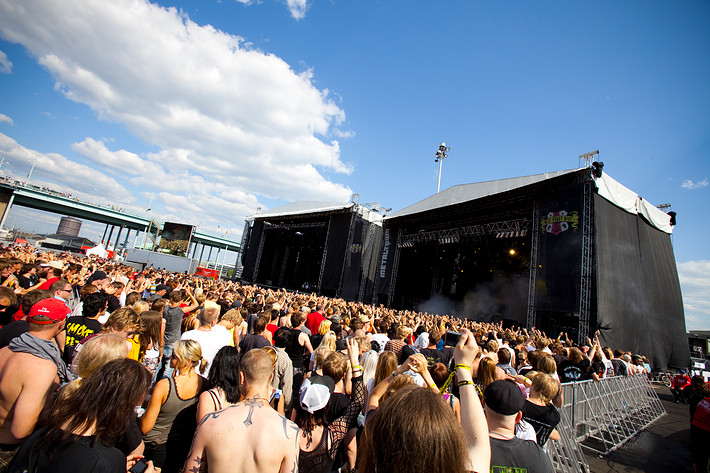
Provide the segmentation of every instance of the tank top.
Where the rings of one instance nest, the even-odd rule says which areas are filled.
[[[146,443],[153,442],[157,444],[161,444],[165,443],[174,421],[180,412],[189,407],[197,403],[200,392],[198,392],[193,398],[183,399],[178,394],[174,377],[168,378],[169,386],[169,391],[166,400],[161,407],[154,426],[149,432],[144,435],[144,439]]]

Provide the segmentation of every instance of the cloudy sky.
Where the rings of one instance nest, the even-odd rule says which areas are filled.
[[[654,204],[671,203],[679,218],[673,239],[684,296],[688,328],[710,329],[710,251],[707,244],[710,166],[710,90],[707,79],[710,75],[710,4],[703,0],[683,2],[612,1],[584,2],[475,1],[405,2],[278,0],[211,0],[146,2],[142,0],[0,0],[0,173],[24,179],[35,162],[31,180],[95,202],[114,204],[143,215],[148,208],[159,219],[196,224],[204,231],[239,239],[245,216],[295,200],[347,201],[353,193],[360,193],[360,202],[379,202],[396,210],[430,195],[436,190],[437,166],[432,159],[440,140],[452,147],[442,175],[442,187],[577,167],[579,154],[599,148],[607,173]],[[18,208],[9,216],[9,224],[35,231],[54,231],[58,217]],[[82,233],[95,240],[104,228],[86,222]]]

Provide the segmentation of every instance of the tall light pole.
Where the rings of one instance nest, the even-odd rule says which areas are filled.
[[[37,160],[37,158],[36,157],[32,163],[32,165],[27,177],[26,181],[29,185],[30,178],[35,167]],[[28,161],[29,163],[29,160]]]
[[[446,146],[445,142],[441,142],[435,156],[435,162],[439,162],[439,167],[437,185],[437,193],[439,193],[443,159],[445,159],[450,148]]]

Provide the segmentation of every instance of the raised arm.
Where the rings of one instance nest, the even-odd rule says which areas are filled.
[[[461,410],[461,422],[466,438],[469,460],[467,468],[476,472],[488,472],[490,468],[491,451],[487,423],[481,403],[472,380],[472,374],[471,367],[480,349],[476,343],[475,338],[472,333],[464,329],[462,333],[461,338],[454,351],[456,374],[458,381]]]

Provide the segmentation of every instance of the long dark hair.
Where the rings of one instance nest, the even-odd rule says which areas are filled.
[[[414,385],[404,387],[383,402],[378,409],[368,418],[358,450],[359,464],[358,471],[369,473],[395,471],[406,465],[408,471],[425,471],[429,473],[462,473],[466,471],[467,453],[465,437],[462,427],[447,404],[431,390]]]
[[[237,348],[232,346],[223,346],[217,353],[209,369],[208,381],[213,388],[219,388],[224,392],[227,402],[234,404],[238,402],[240,398],[240,382],[239,378],[240,366],[240,357]]]
[[[162,315],[158,312],[153,310],[143,311],[140,315],[141,323],[141,329],[138,338],[140,345],[140,353],[142,357],[145,353],[148,346],[152,343],[154,349],[159,349],[163,347],[158,347],[161,343],[160,337],[162,321]]]
[[[122,359],[109,362],[89,375],[74,392],[56,401],[50,413],[48,430],[37,447],[51,442],[50,455],[61,445],[71,441],[71,433],[83,434],[93,427],[95,439],[107,445],[112,445],[116,438],[126,432],[131,422],[135,422],[134,408],[141,403],[151,383],[151,377],[146,368],[136,361],[128,359]]]

